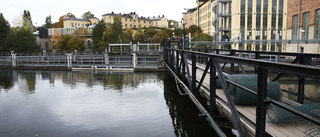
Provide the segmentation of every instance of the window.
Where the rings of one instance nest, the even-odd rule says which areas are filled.
[[[192,23],[189,24],[192,25]]]
[[[303,28],[304,32],[302,34],[302,39],[308,39],[309,27],[309,22],[310,12],[305,12],[307,13],[303,13]]]
[[[292,24],[293,22],[292,27],[292,39],[297,39],[298,37],[297,38],[298,34],[298,15],[294,15],[292,18]]]
[[[130,19],[130,23],[132,20],[133,19]]]
[[[189,15],[192,16],[192,13]]]
[[[127,24],[125,24],[125,27],[127,27]]]
[[[47,40],[45,43],[45,49],[48,50],[49,50],[49,42]]]
[[[127,18],[125,18],[125,21],[127,21]]]
[[[136,25],[134,25],[134,28],[136,28]]]
[[[130,27],[132,27],[132,24],[130,24]]]
[[[88,40],[87,43],[87,47],[90,48],[91,48],[91,44],[92,45],[90,40]]]
[[[187,23],[187,21],[185,25],[189,24]]]
[[[192,18],[190,18],[190,21],[192,21]]]
[[[318,39],[320,38],[320,9],[318,9],[317,11],[316,9],[315,18],[315,37],[313,38]]]
[[[184,20],[187,21],[187,18]]]

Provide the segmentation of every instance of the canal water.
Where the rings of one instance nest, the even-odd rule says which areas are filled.
[[[34,71],[0,71],[0,137],[32,137],[36,136],[51,137],[61,136],[70,137],[159,137],[177,137],[181,136],[196,137],[217,136],[214,131],[205,119],[198,119],[199,112],[188,97],[179,95],[176,89],[174,80],[169,73],[163,72],[138,73],[130,72],[98,72]],[[228,135],[232,135],[231,131],[226,131]]]

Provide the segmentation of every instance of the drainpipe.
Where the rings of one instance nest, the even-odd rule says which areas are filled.
[[[300,39],[300,19],[301,15],[300,17],[301,11],[301,0],[299,0],[299,7],[298,20],[298,32],[297,30],[298,35],[297,33],[298,37],[296,38],[298,38],[297,51],[297,53],[299,53]]]

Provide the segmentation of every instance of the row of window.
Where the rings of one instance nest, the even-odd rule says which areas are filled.
[[[126,23],[128,20],[128,18],[125,18]],[[148,24],[151,24],[151,21],[146,21],[150,23]],[[132,22],[132,19],[129,19],[130,22]],[[133,22],[136,22],[136,19],[134,19]],[[145,19],[143,22],[144,23],[146,23]],[[109,19],[111,19],[111,16],[109,16]],[[138,23],[140,23],[140,20],[138,20]],[[103,19],[106,20],[106,17]],[[115,18],[114,16],[113,19]]]
[[[302,31],[299,30],[298,15],[294,15],[292,19],[292,39],[298,39],[298,34],[301,33],[302,38],[300,39],[309,39],[309,28],[310,16],[310,12],[306,12],[302,14]],[[314,39],[319,39],[320,37],[320,9],[319,9],[315,11],[315,20],[314,35]]]

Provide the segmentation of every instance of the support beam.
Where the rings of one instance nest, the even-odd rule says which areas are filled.
[[[266,109],[265,100],[267,96],[267,74],[268,70],[263,68],[264,67],[259,67],[258,70],[257,96],[257,100],[256,117],[256,137],[262,137],[267,135],[266,131],[265,128],[266,130],[265,124],[266,126]]]

